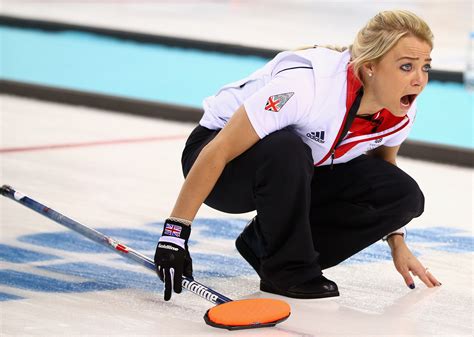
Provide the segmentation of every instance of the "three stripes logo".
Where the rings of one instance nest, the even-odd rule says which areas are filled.
[[[309,132],[305,135],[309,138],[320,143],[324,143],[325,141],[325,131],[317,131],[313,132]]]

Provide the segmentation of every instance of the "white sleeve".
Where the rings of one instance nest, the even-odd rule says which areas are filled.
[[[244,106],[251,123],[259,137],[263,138],[271,133],[291,125],[297,125],[303,121],[305,116],[309,113],[314,98],[315,86],[313,73],[311,69],[293,69],[282,72],[275,76],[272,80],[249,97],[244,102]]]
[[[406,227],[404,226],[388,234],[382,238],[383,241],[387,241],[388,237],[389,237],[394,234],[402,234],[405,239],[406,239],[407,233]]]
[[[417,108],[416,107],[416,102],[414,102],[409,111],[407,115],[410,120],[409,119],[409,124],[401,131],[389,139],[384,143],[384,146],[390,147],[394,147],[400,145],[405,141],[408,136],[410,132],[416,117]]]

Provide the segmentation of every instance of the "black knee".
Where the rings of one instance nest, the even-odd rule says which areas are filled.
[[[412,218],[418,217],[424,212],[424,208],[425,200],[423,193],[415,180],[408,176],[407,178],[400,182],[397,187],[403,196],[400,204],[401,212],[408,216]]]

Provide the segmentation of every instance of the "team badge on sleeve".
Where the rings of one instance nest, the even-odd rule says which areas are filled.
[[[180,226],[171,224],[166,224],[164,232],[165,235],[172,236],[180,237],[181,232],[182,228]]]
[[[281,109],[288,101],[294,94],[294,92],[287,92],[289,93],[284,93],[271,96],[269,98],[267,101],[265,106],[265,110],[270,111],[277,112],[281,110]]]

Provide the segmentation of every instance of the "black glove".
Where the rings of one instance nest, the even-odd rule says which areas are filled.
[[[188,249],[188,241],[191,231],[191,226],[186,225],[177,221],[170,219],[166,219],[163,230],[162,235],[159,240],[156,249],[154,260],[158,276],[165,284],[164,299],[166,301],[170,300],[173,289],[175,293],[181,293],[182,289],[182,275],[192,278],[192,261]]]

